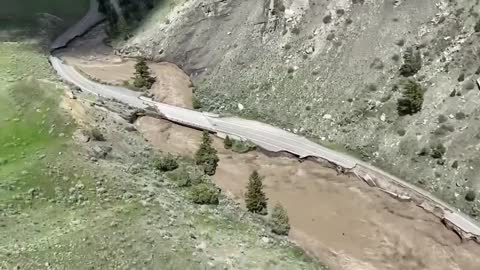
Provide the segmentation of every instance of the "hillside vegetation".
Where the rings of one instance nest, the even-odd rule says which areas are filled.
[[[291,0],[202,1],[195,0],[185,2],[177,0],[168,13],[163,9],[157,9],[144,19],[128,40],[118,40],[116,44],[119,53],[130,56],[140,55],[157,61],[166,60],[176,63],[191,75],[196,85],[196,95],[204,110],[236,114],[269,122],[306,136],[335,149],[346,151],[422,187],[475,216],[479,214],[479,201],[471,198],[471,193],[477,193],[480,182],[478,175],[480,157],[477,153],[480,140],[479,109],[480,93],[475,81],[480,74],[479,27],[479,1],[458,0],[394,1],[372,0],[309,1]]]
[[[0,30],[0,228],[0,269],[256,269],[326,269],[323,265],[307,256],[284,237],[278,237],[270,232],[266,221],[248,214],[222,195],[220,191],[204,173],[204,167],[196,165],[192,158],[175,156],[153,151],[133,125],[112,112],[97,108],[104,106],[123,112],[130,111],[113,101],[108,105],[87,94],[73,93],[60,81],[48,62],[48,52],[44,49],[55,35],[84,14],[88,1],[63,1],[34,1],[0,2]],[[190,175],[196,175],[197,182],[182,187],[178,182],[190,181]],[[4,27],[3,21],[8,21],[8,27]]]

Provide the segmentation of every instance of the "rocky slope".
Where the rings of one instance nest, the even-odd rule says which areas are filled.
[[[156,60],[167,60],[178,64],[191,75],[196,85],[196,95],[202,100],[204,110],[238,114],[271,122],[313,138],[324,144],[359,156],[432,192],[474,216],[478,214],[478,201],[464,200],[468,191],[476,192],[479,182],[477,173],[480,160],[478,154],[480,126],[478,122],[480,93],[475,83],[479,54],[477,45],[480,35],[475,32],[479,6],[478,1],[445,1],[439,0],[417,1],[348,0],[336,1],[281,0],[263,1],[209,1],[191,0],[157,7],[128,40],[117,41],[118,53],[131,56],[144,55]],[[397,101],[401,96],[403,75],[398,74],[407,48],[418,50],[422,58],[422,68],[412,79],[420,83],[426,90],[422,110],[414,115],[398,116]],[[446,149],[439,159],[431,152],[440,142]]]

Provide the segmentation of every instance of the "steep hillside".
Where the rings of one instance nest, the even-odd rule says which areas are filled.
[[[480,64],[478,46],[480,26],[474,27],[479,20],[477,11],[480,7],[478,1],[443,1],[439,0],[417,1],[346,0],[334,1],[305,0],[239,1],[193,1],[165,3],[151,14],[128,40],[116,43],[120,54],[132,56],[141,54],[156,60],[167,60],[178,64],[192,76],[196,85],[196,94],[203,104],[205,110],[243,115],[273,123],[310,137],[333,148],[345,150],[425,188],[474,216],[478,215],[478,202],[472,199],[480,182],[477,175],[480,158],[477,154],[480,139],[479,110],[480,94],[475,82]],[[423,103],[407,115],[399,109],[398,103],[408,84],[400,73],[401,66],[406,63],[402,75],[411,75],[419,94],[424,88]]]

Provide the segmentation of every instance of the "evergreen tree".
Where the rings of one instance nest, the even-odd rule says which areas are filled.
[[[151,76],[149,68],[144,58],[138,58],[136,63],[135,66],[134,86],[138,88],[146,89],[150,89],[155,82],[156,80],[155,78]]]
[[[250,176],[246,194],[245,195],[245,199],[247,210],[254,213],[263,214],[267,214],[267,199],[265,194],[263,191],[263,186],[261,178],[255,169]]]
[[[232,147],[233,143],[233,142],[228,135],[227,135],[224,141],[224,145],[225,149],[230,149]]]
[[[288,215],[286,210],[281,204],[277,203],[274,208],[272,214],[270,218],[270,224],[272,228],[272,232],[279,235],[288,235],[289,231],[290,231],[290,227]]]
[[[404,84],[404,91],[402,97],[398,99],[397,104],[397,110],[400,116],[408,115],[412,115],[418,112],[422,109],[424,98],[425,89],[418,83],[414,81],[410,80]]]
[[[198,150],[195,155],[195,160],[197,165],[203,166],[204,170],[207,175],[214,175],[218,164],[219,158],[218,158],[216,149],[213,148],[212,144],[212,140],[209,135],[210,134],[206,131],[203,132],[202,142]]]
[[[405,77],[409,77],[415,75],[422,67],[422,57],[420,52],[412,47],[410,47],[406,49],[406,50],[403,57],[404,58],[404,62],[400,69],[400,74]]]

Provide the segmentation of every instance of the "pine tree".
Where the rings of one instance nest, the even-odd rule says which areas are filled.
[[[135,63],[135,69],[134,86],[138,88],[149,89],[150,89],[155,82],[156,80],[155,78],[151,76],[149,68],[144,58],[139,58],[138,57],[136,65]]]
[[[267,199],[265,194],[263,191],[263,186],[261,178],[255,169],[250,176],[246,194],[245,195],[245,199],[247,210],[254,213],[263,214],[267,214]]]
[[[403,57],[404,58],[404,62],[400,69],[400,74],[405,77],[409,77],[415,75],[422,67],[422,57],[420,52],[412,47],[410,47],[406,49],[406,50]]]
[[[274,208],[272,212],[272,214],[270,218],[270,223],[272,230],[273,233],[280,235],[288,235],[288,234],[290,230],[289,218],[286,210],[281,204],[277,203]]]
[[[224,141],[224,145],[225,149],[230,149],[232,147],[233,143],[233,142],[228,135],[227,135]]]
[[[409,80],[404,83],[404,90],[401,98],[397,99],[397,110],[400,116],[408,115],[412,115],[420,111],[421,111],[424,99],[425,89],[418,83],[412,80]]]
[[[203,132],[202,142],[198,150],[195,155],[195,160],[197,165],[203,166],[204,170],[207,175],[214,175],[218,164],[219,160],[216,149],[212,145],[212,140],[209,135],[210,134],[206,131]]]

